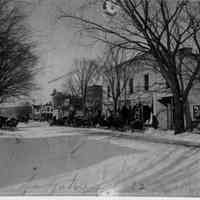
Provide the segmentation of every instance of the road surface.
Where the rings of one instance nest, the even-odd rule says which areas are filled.
[[[16,131],[7,136],[0,136],[0,195],[102,195],[119,195],[150,196],[154,195],[159,196],[200,196],[200,167],[199,163],[200,153],[200,148],[187,147],[130,140],[103,134],[99,131],[84,129],[76,129],[64,127],[50,127],[46,124],[38,124],[33,126],[31,125],[22,126]]]

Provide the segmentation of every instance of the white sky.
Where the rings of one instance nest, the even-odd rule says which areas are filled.
[[[49,95],[54,88],[59,89],[62,84],[63,79],[57,82],[48,85],[48,81],[60,76],[65,73],[69,72],[73,64],[73,59],[81,57],[96,57],[97,51],[91,48],[87,47],[80,46],[78,42],[78,38],[74,36],[76,32],[71,28],[66,26],[62,23],[56,23],[56,16],[58,12],[58,8],[65,3],[65,6],[68,7],[69,0],[25,0],[31,3],[27,12],[29,12],[30,18],[29,16],[28,23],[32,26],[33,37],[38,43],[38,54],[40,58],[40,62],[39,64],[43,70],[37,77],[37,81],[42,88],[42,90],[37,92],[37,94],[33,93],[35,98],[41,101],[46,101],[50,99]],[[80,3],[80,0],[73,0],[73,4]]]

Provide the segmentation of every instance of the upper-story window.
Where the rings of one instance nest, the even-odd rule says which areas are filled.
[[[145,74],[144,77],[144,90],[147,91],[149,90],[149,74]]]
[[[129,81],[129,93],[132,94],[133,94],[134,91],[133,86],[133,79],[132,77]]]
[[[107,97],[110,98],[111,96],[110,92],[111,94],[110,86],[108,86],[107,89]]]

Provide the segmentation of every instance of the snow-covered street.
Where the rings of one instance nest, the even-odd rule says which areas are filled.
[[[199,163],[200,153],[200,148],[154,143],[129,139],[125,139],[109,135],[101,134],[101,130],[89,129],[79,129],[63,127],[50,127],[46,124],[39,124],[20,125],[17,131],[8,133],[0,137],[0,194],[3,195],[51,195],[61,194],[70,195],[146,195],[150,196],[155,195],[174,196],[200,196],[200,167]],[[94,132],[94,135],[90,134]]]

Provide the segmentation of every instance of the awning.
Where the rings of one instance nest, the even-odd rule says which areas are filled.
[[[130,104],[134,104],[140,102],[143,104],[145,104],[151,106],[153,98],[153,97],[152,93],[137,93],[128,98],[129,101],[133,103]]]
[[[170,93],[162,93],[157,95],[157,99],[158,101],[166,106],[169,104],[171,104],[173,95]]]

